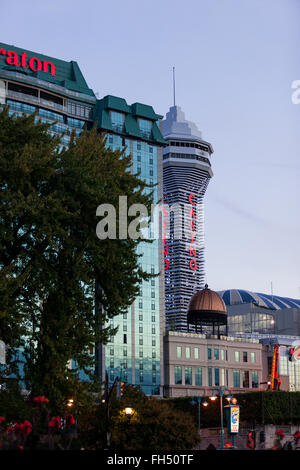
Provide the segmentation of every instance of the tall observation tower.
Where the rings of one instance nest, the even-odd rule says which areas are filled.
[[[204,288],[205,282],[204,253],[204,220],[203,199],[210,179],[213,175],[211,168],[210,158],[213,151],[212,145],[202,139],[202,135],[195,124],[186,120],[185,116],[180,107],[173,105],[162,122],[162,132],[164,139],[168,141],[168,145],[163,149],[163,180],[164,204],[168,211],[169,223],[165,224],[164,243],[165,291],[165,308],[167,327],[182,331],[187,331],[187,311],[190,299],[194,293]],[[180,211],[182,218],[178,215]]]

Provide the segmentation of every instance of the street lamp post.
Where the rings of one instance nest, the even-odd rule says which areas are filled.
[[[196,396],[198,397],[193,397],[190,403],[193,405],[197,403],[198,405],[198,432],[200,438],[200,416],[201,402],[204,397],[200,396]],[[207,406],[207,402],[206,401],[202,404],[205,406]],[[199,443],[199,451],[200,449],[200,441]]]
[[[224,387],[221,387],[213,389],[213,395],[214,396],[210,397],[211,400],[215,400],[217,397],[214,393],[215,392],[217,391],[219,393],[220,401],[220,414],[221,420],[220,418],[221,424],[221,448],[223,451],[224,447],[224,433],[223,414],[223,397],[225,393],[225,391],[229,392],[229,401],[232,398],[229,391]]]

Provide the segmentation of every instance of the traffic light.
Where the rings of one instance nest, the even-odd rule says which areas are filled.
[[[251,430],[253,431],[249,431],[248,434],[247,444],[246,444],[248,448],[253,449],[254,449],[255,445],[255,431]]]
[[[125,388],[125,384],[124,382],[120,382],[120,396],[122,397],[124,394]]]

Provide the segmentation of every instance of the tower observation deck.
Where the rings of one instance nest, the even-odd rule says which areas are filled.
[[[202,139],[202,135],[195,124],[186,120],[184,114],[179,106],[172,106],[162,122],[162,132],[164,139],[168,141],[168,145],[163,149],[163,180],[164,204],[168,209],[168,224],[164,237],[165,291],[165,307],[167,327],[182,331],[187,331],[187,311],[190,299],[194,293],[204,288],[205,282],[204,257],[204,214],[203,199],[210,179],[213,175],[211,167],[210,158],[213,151],[212,145]],[[177,215],[181,212],[181,218]]]

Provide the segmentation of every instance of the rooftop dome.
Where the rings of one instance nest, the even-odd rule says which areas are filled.
[[[214,332],[215,326],[227,325],[227,319],[226,306],[224,302],[217,292],[210,290],[206,284],[204,289],[196,293],[192,298],[190,302],[188,310],[187,319],[188,324],[195,325],[197,330],[198,325],[202,331],[202,326],[212,326]]]
[[[209,289],[207,283],[204,289],[196,293],[192,298],[189,305],[189,311],[205,311],[209,312],[211,311],[221,313],[226,313],[226,306],[224,302],[218,293]]]

